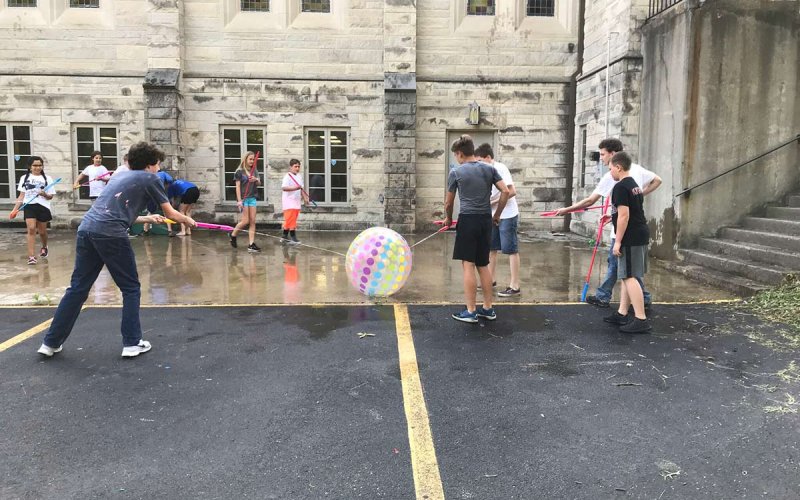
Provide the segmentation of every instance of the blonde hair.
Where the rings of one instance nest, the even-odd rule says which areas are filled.
[[[236,171],[236,173],[243,171],[248,174],[250,173],[247,167],[246,163],[249,156],[255,156],[255,153],[251,151],[247,151],[242,158],[238,167]]]

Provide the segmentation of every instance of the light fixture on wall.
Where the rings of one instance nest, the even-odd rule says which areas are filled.
[[[467,124],[472,125],[478,125],[480,121],[480,107],[477,102],[473,102],[469,107],[468,116],[466,120]]]

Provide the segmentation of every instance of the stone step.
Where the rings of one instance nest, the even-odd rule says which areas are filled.
[[[788,195],[786,200],[788,207],[800,207],[800,194],[791,194],[793,195]]]
[[[783,280],[785,275],[790,273],[787,270],[766,264],[753,262],[715,254],[702,250],[682,250],[681,252],[686,262],[697,265],[738,276],[744,277],[757,282],[770,285],[779,285]]]
[[[679,273],[693,281],[710,285],[733,293],[742,297],[749,297],[760,291],[768,289],[768,286],[743,277],[731,275],[703,267],[691,264],[672,261],[662,263],[664,267],[673,272]]]
[[[800,236],[800,221],[793,221],[781,219],[754,217],[745,217],[743,221],[744,228],[765,232],[771,232],[788,235]]]
[[[753,261],[794,270],[800,269],[800,253],[796,252],[787,252],[780,249],[760,244],[749,242],[745,242],[723,239],[702,238],[699,243],[699,248],[710,252],[710,253],[728,256],[746,261]]]
[[[800,252],[800,236],[794,236],[770,232],[765,232],[739,228],[722,228],[719,234],[721,238],[743,242],[753,243],[772,247],[786,251]]]
[[[800,207],[767,207],[767,217],[795,221],[800,221]]]

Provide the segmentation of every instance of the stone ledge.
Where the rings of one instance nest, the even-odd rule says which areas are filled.
[[[217,213],[239,213],[238,206],[234,203],[218,203],[214,205],[214,211]],[[271,213],[275,212],[274,206],[272,204],[268,204],[264,205],[263,202],[258,202],[257,206],[257,210],[262,212]]]

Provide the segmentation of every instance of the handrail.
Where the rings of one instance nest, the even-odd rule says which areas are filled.
[[[683,1],[684,0],[649,0],[649,10],[648,19],[653,17],[658,14]]]
[[[767,151],[752,158],[734,167],[714,176],[691,187],[685,189],[675,195],[676,198],[689,193],[694,189],[708,183],[749,164],[775,151],[795,142],[800,142],[800,134],[797,134],[795,137],[776,146]]]

